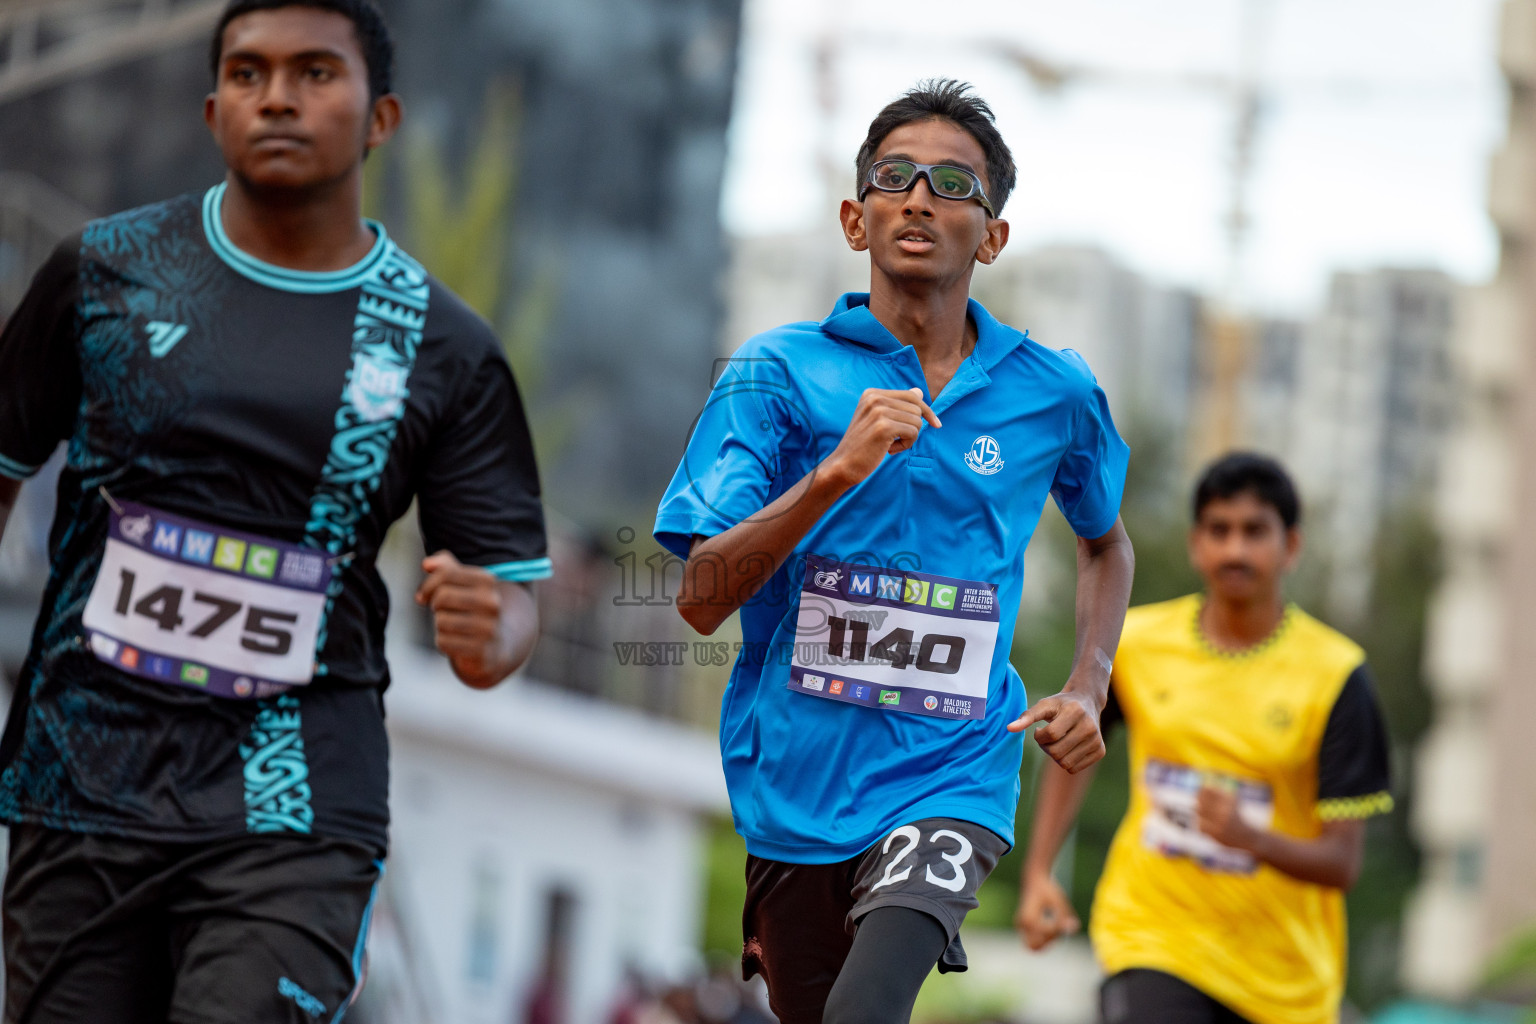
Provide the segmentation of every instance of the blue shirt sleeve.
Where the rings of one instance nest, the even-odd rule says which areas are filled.
[[[1059,509],[1078,536],[1090,538],[1102,536],[1112,528],[1119,513],[1124,487],[1129,450],[1113,423],[1105,394],[1097,384],[1081,355],[1066,349],[1062,354],[1074,362],[1087,381],[1073,421],[1067,447],[1058,464],[1050,491]]]
[[[756,378],[743,362],[733,360],[712,390],[708,400],[693,429],[684,455],[659,505],[654,534],[661,546],[686,559],[694,535],[711,536],[721,533],[759,511],[771,501],[776,478],[778,424],[770,409],[778,405],[766,397],[783,386]]]

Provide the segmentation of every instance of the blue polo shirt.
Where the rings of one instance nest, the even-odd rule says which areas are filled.
[[[736,826],[753,855],[793,863],[833,863],[859,854],[900,824],[941,815],[981,824],[1012,843],[1023,737],[1004,728],[1028,706],[1024,685],[1008,659],[1024,576],[1024,553],[1049,493],[1079,536],[1098,537],[1112,529],[1119,512],[1128,453],[1111,420],[1105,396],[1081,356],[1041,346],[970,301],[969,314],[979,333],[974,351],[936,398],[928,395],[919,358],[874,318],[865,294],[849,293],[823,322],[793,323],[754,337],[739,349],[716,383],[658,510],[654,536],[669,550],[686,558],[694,535],[715,536],[759,511],[803,478],[839,444],[864,389],[921,389],[944,426],[924,427],[911,450],[886,458],[871,476],[842,496],[809,532],[774,576],[740,611],[744,643],[723,699],[720,741]],[[918,571],[928,575],[995,585],[997,628],[983,715],[963,721],[831,699],[791,689],[796,627],[807,569],[837,563]],[[1048,692],[1063,680],[1041,680]]]

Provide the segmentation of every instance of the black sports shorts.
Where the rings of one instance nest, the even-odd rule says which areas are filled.
[[[351,841],[292,835],[252,835],[205,843],[165,843],[67,832],[20,824],[12,827],[3,901],[6,1024],[311,1024],[335,1021],[358,989],[369,914],[383,866],[371,848]]]
[[[1101,1024],[1250,1024],[1247,1020],[1223,1004],[1176,976],[1158,970],[1135,968],[1120,972],[1107,979],[1100,989]]]
[[[926,818],[898,828],[863,853],[840,862],[825,864],[795,864],[748,856],[746,867],[747,893],[743,916],[743,978],[763,974],[776,1012],[793,1016],[798,1009],[823,1007],[846,959],[860,920],[874,908],[900,905],[930,914],[947,931],[949,942],[937,965],[941,972],[966,970],[966,956],[958,934],[965,915],[977,906],[976,891],[1009,846],[1002,838],[980,825],[948,818]]]

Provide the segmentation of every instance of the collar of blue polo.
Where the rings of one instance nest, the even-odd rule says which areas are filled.
[[[849,292],[838,299],[831,312],[821,323],[822,329],[833,336],[881,354],[893,354],[906,346],[879,321],[869,309],[869,294]],[[1000,323],[976,299],[968,299],[968,313],[978,329],[978,338],[973,357],[983,370],[989,370],[1027,339],[1028,335]]]
[[[381,223],[365,218],[365,223],[375,234],[376,240],[369,252],[357,263],[341,270],[317,272],[291,269],[268,263],[246,253],[234,245],[226,233],[222,223],[221,211],[227,183],[223,181],[205,193],[202,213],[203,227],[210,247],[223,262],[238,273],[262,285],[293,293],[306,294],[330,293],[348,290],[360,286],[385,258],[393,245]]]

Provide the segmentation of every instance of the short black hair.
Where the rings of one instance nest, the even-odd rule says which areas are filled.
[[[1237,451],[1226,454],[1210,465],[1201,476],[1194,491],[1191,516],[1197,523],[1205,507],[1213,501],[1229,499],[1243,493],[1251,493],[1259,500],[1275,509],[1287,530],[1296,527],[1301,519],[1300,501],[1292,479],[1277,460],[1259,453]]]
[[[909,123],[935,119],[947,120],[969,133],[980,145],[986,158],[987,195],[996,214],[1000,215],[1016,183],[1016,167],[1010,151],[996,127],[994,114],[986,102],[973,94],[970,84],[950,79],[930,79],[919,83],[905,94],[882,109],[870,124],[866,137],[857,154],[855,189],[862,188],[872,166],[879,146],[892,131]]]
[[[367,66],[370,98],[374,99],[392,92],[394,46],[387,26],[380,12],[371,0],[230,0],[221,15],[211,41],[210,66],[213,79],[217,85],[225,30],[234,19],[250,13],[292,7],[307,7],[337,13],[351,20]]]

